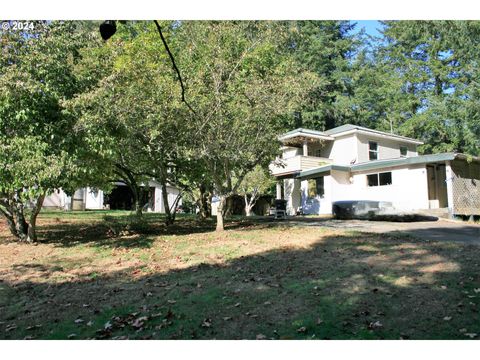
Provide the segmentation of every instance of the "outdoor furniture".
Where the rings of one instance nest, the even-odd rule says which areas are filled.
[[[285,200],[276,199],[274,203],[275,209],[275,219],[286,219],[286,207],[287,201]]]

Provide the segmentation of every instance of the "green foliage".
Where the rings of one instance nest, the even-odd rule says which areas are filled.
[[[215,192],[221,199],[220,209],[218,213],[222,213],[225,198],[237,192],[243,177],[257,165],[266,166],[279,150],[279,144],[275,139],[283,129],[282,118],[298,109],[307,91],[317,83],[317,77],[313,74],[297,67],[295,61],[283,47],[289,33],[272,22],[183,22],[178,30],[179,45],[183,51],[177,51],[180,66],[188,84],[188,98],[196,112],[190,119],[194,161],[202,163],[203,171],[208,173],[214,184]]]
[[[68,190],[74,187],[72,182],[80,181],[82,172],[73,150],[78,147],[77,139],[73,136],[74,119],[65,116],[62,112],[62,102],[74,96],[82,88],[82,82],[75,77],[74,68],[80,57],[79,50],[92,40],[88,33],[79,30],[74,22],[39,22],[34,31],[26,34],[9,33],[2,37],[4,55],[0,70],[0,169],[0,211],[7,219],[14,234],[22,238],[26,237],[25,231],[28,227],[23,214],[24,207],[30,202],[36,203],[37,207],[41,206],[41,199],[52,189],[62,187]],[[29,224],[34,234],[35,210]]]
[[[472,40],[480,35],[480,23],[469,21],[393,21],[385,23],[384,37],[386,41],[379,48],[376,60],[378,66],[385,69],[388,81],[387,88],[396,95],[389,107],[390,117],[395,119],[394,129],[402,134],[418,138],[426,142],[419,150],[425,153],[448,151],[462,152],[473,155],[478,155],[480,148],[480,125],[478,114],[479,45]]]

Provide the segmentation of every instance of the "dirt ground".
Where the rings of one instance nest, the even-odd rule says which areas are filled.
[[[123,228],[124,213],[113,219],[94,212],[75,215],[48,213],[40,216],[40,242],[36,245],[19,244],[10,238],[4,223],[0,223],[0,339],[340,339],[476,339],[480,330],[478,308],[480,304],[480,247],[463,242],[423,239],[388,231],[378,234],[369,234],[342,227],[314,226],[284,222],[268,222],[239,219],[229,221],[225,233],[214,233],[214,222],[201,223],[191,218],[181,218],[173,227],[165,228],[157,215],[148,215],[139,232],[125,220]]]

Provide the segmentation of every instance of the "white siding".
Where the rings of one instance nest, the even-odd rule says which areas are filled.
[[[284,179],[284,199],[287,200],[287,215],[296,215],[297,210],[301,205],[301,184],[300,180],[288,179]]]
[[[165,213],[165,205],[163,199],[162,190],[160,186],[155,186],[154,204],[155,208],[153,210],[154,212]],[[176,198],[179,193],[179,189],[175,188],[176,187],[167,186],[167,196],[170,209],[171,208]],[[182,204],[182,200],[180,199],[178,203],[178,206]],[[150,186],[154,185],[150,182]]]
[[[378,146],[378,159],[385,159],[400,158],[400,146],[404,146],[408,149],[407,153],[407,157],[416,156],[418,155],[416,151],[416,146],[412,144],[401,141],[389,139],[384,139],[376,137],[363,134],[357,134],[358,144],[358,159],[357,163],[360,163],[369,161],[369,141],[377,142]]]
[[[331,147],[329,154],[321,154],[325,157],[332,159],[334,164],[343,165],[349,165],[353,160],[357,159],[358,155],[358,144],[356,134],[351,134],[343,137],[336,138]],[[327,146],[326,151],[329,150]]]
[[[103,209],[104,203],[104,195],[102,190],[99,190],[90,188],[86,188],[85,201],[85,209],[89,209],[91,210],[98,209]]]
[[[351,185],[339,183],[335,184],[334,196],[333,201],[346,200],[367,200],[391,202],[394,208],[398,210],[405,210],[428,209],[428,190],[426,169],[425,166],[417,166],[413,167],[408,167],[370,171],[358,173],[354,173],[352,177],[353,182]],[[367,184],[366,174],[371,174],[392,171],[392,185],[368,187]]]
[[[303,180],[301,183],[301,191],[302,197],[301,201],[304,214],[313,215],[331,214],[332,210],[332,202],[331,198],[332,194],[332,176],[326,175],[324,178],[324,197],[317,196],[314,198],[308,198],[308,180]]]
[[[282,158],[284,159],[288,159],[294,157],[298,155],[303,155],[303,151],[302,148],[292,147],[286,147],[283,149]]]
[[[44,200],[43,207],[56,208],[61,208],[63,207],[65,202],[64,203],[65,193],[60,189],[56,190],[54,190],[51,194],[47,195]]]

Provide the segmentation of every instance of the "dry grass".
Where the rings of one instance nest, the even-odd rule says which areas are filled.
[[[318,227],[291,226],[285,223],[230,221],[228,230],[221,234],[213,232],[213,222],[200,223],[188,218],[181,219],[173,228],[165,229],[156,215],[148,216],[141,235],[136,231],[121,231],[114,237],[110,220],[104,220],[101,213],[65,214],[45,213],[40,218],[41,242],[34,246],[12,242],[2,222],[0,230],[0,339],[39,338],[189,338],[250,339],[260,338],[367,339],[383,338],[440,339],[469,339],[479,333],[478,308],[480,302],[479,247],[458,244],[429,242],[407,237],[355,233]]]

